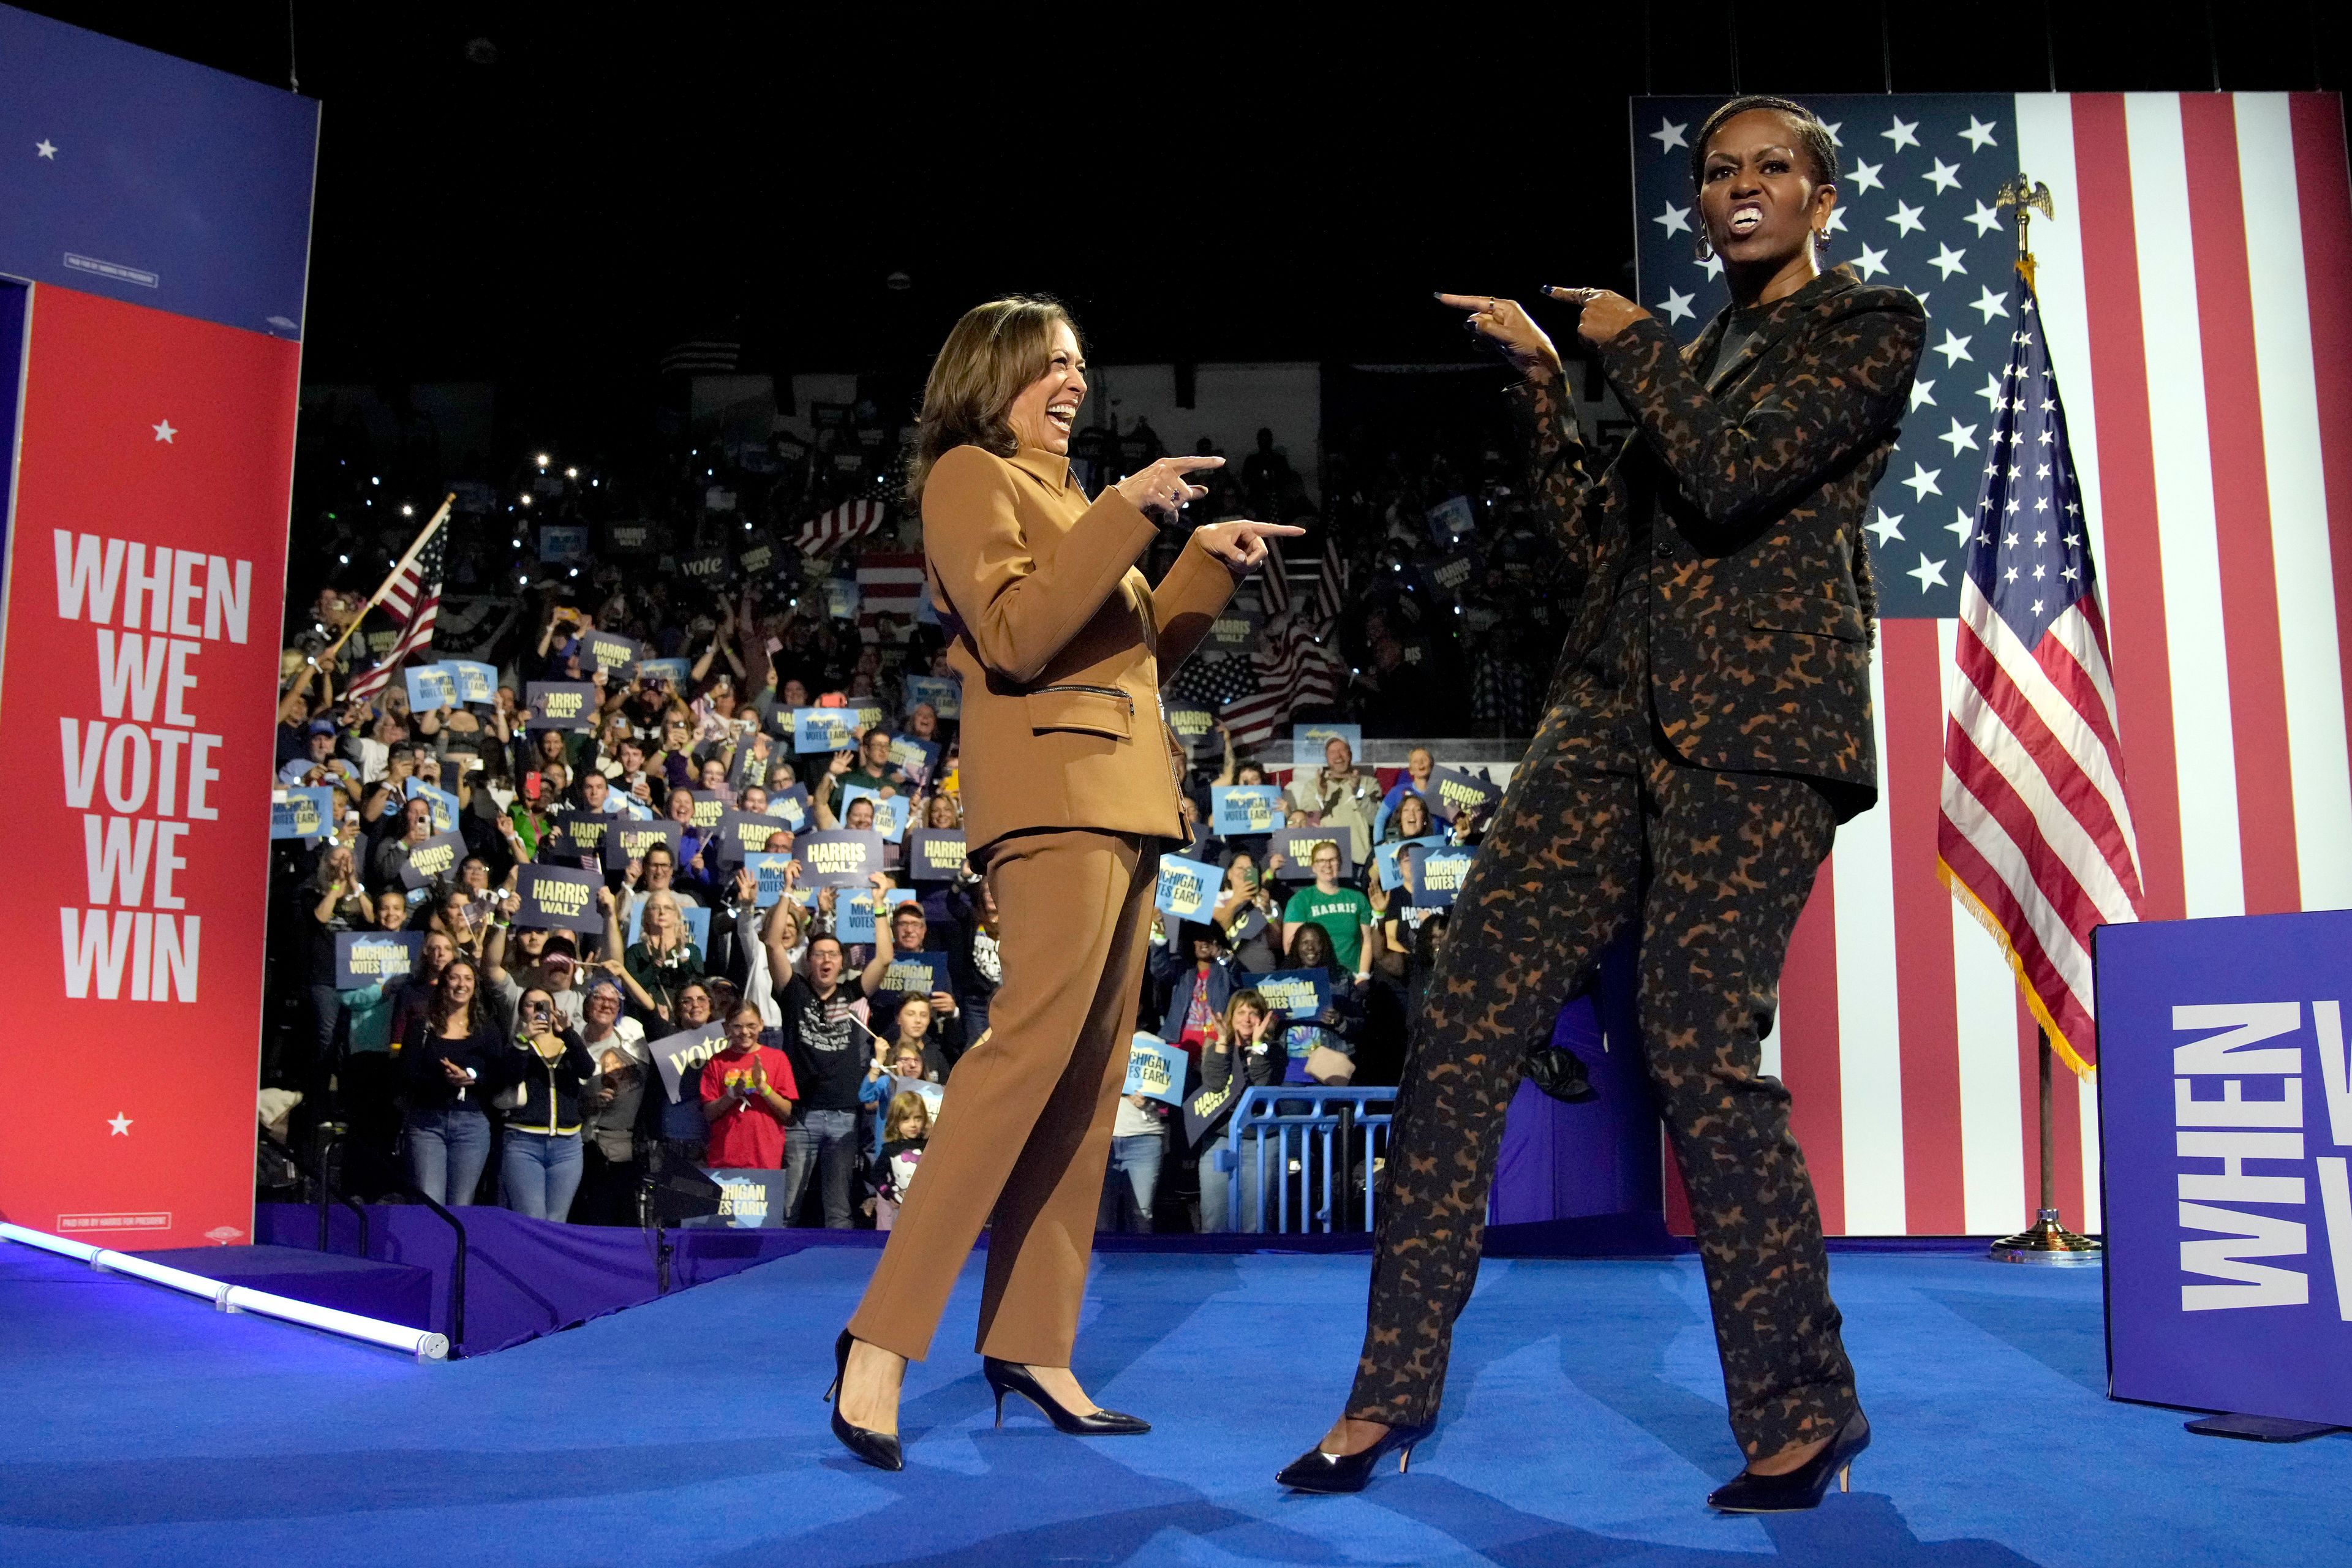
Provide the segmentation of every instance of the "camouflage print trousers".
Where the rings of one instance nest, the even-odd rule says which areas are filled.
[[[1504,1118],[1528,1046],[1546,1039],[1559,1005],[1589,981],[1594,955],[1633,920],[1642,921],[1638,1010],[1646,1064],[1690,1197],[1737,1439],[1751,1458],[1833,1433],[1856,1405],[1853,1370],[1842,1346],[1811,1180],[1789,1125],[1787,1089],[1760,1071],[1759,1041],[1769,1027],[1788,942],[1835,832],[1831,805],[1800,779],[1697,770],[1671,758],[1645,710],[1586,675],[1552,710],[1512,782],[1459,895],[1418,1017],[1391,1133],[1364,1345],[1348,1415],[1395,1426],[1429,1421],[1440,1406],[1453,1323],[1472,1294]]]

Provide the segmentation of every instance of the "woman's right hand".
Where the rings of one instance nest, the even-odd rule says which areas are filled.
[[[1520,372],[1533,379],[1547,380],[1560,374],[1563,364],[1552,341],[1517,301],[1495,297],[1438,293],[1435,298],[1442,306],[1471,312],[1465,325],[1473,335],[1493,345]]]
[[[1115,487],[1126,500],[1162,523],[1173,520],[1182,505],[1207,496],[1206,489],[1191,484],[1189,475],[1195,471],[1222,467],[1226,459],[1220,457],[1181,456],[1162,458],[1122,480]]]

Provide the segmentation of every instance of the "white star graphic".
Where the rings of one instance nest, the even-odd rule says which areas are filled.
[[[1860,248],[1859,254],[1854,264],[1858,272],[1866,281],[1887,270],[1885,260],[1886,251],[1864,245]]]
[[[1680,321],[1691,319],[1696,315],[1691,306],[1694,295],[1669,289],[1666,299],[1657,308],[1664,311],[1672,321]]]
[[[2047,463],[2038,464],[2036,476],[2038,479],[2048,479],[2052,474],[2052,466]]]
[[[113,1136],[127,1136],[129,1129],[132,1123],[132,1120],[118,1111],[115,1117],[109,1120],[108,1124]]]
[[[178,432],[166,419],[150,427],[154,431],[154,440],[165,443],[173,443],[173,438]]]
[[[2044,601],[2036,598],[2032,605],[2032,613],[2037,616],[2043,613],[2044,607]]]
[[[1688,221],[1689,207],[1677,207],[1668,205],[1664,208],[1661,216],[1652,220],[1662,225],[1666,235],[1690,232]]]
[[[37,155],[42,159],[54,161],[58,151],[55,144],[45,137],[36,144]]]
[[[1923,312],[1927,312],[1929,292],[1925,290],[1916,291],[1914,296],[1920,305]]]
[[[1931,393],[1936,383],[1932,380],[1915,381],[1910,401],[1910,410],[1916,412],[1921,405],[1935,405],[1935,400]]]
[[[1884,548],[1891,539],[1900,539],[1904,537],[1900,529],[1903,514],[1889,515],[1881,507],[1877,511],[1877,521],[1865,525],[1866,530],[1876,536],[1880,546]]]
[[[1947,359],[1948,367],[1960,360],[1970,358],[1968,349],[1969,338],[1953,333],[1948,329],[1944,342],[1934,346],[1933,352],[1943,353]]]
[[[1958,134],[1971,142],[1972,152],[1981,151],[1984,146],[1990,144],[1998,145],[1995,127],[1980,122],[1972,113],[1969,129]]]
[[[2077,580],[2079,574],[2077,567],[2070,565],[2062,569],[2061,574],[2062,579],[2070,582]]]
[[[2011,567],[2005,570],[2003,576],[2004,581],[2013,583],[2018,580],[2019,574],[2016,568]]]
[[[1947,562],[1940,560],[1931,560],[1921,552],[1917,567],[1904,574],[1916,579],[1923,594],[1932,585],[1948,585],[1942,571]]]
[[[1956,272],[1965,273],[1966,269],[1964,263],[1965,251],[1955,251],[1947,244],[1941,247],[1937,255],[1930,259],[1929,264],[1937,268],[1946,281]]]
[[[1923,466],[1915,461],[1914,475],[1899,482],[1915,489],[1915,500],[1923,500],[1927,494],[1941,494],[1937,480],[1941,469],[1926,470]]]
[[[1930,172],[1921,177],[1936,185],[1939,195],[1959,184],[1957,165],[1948,164],[1937,159]]]
[[[2048,536],[2046,531],[2036,531],[2034,538],[2034,544],[2036,548],[2045,547]]]
[[[1889,130],[1881,133],[1884,138],[1890,141],[1894,151],[1899,151],[1907,146],[1917,147],[1919,143],[1916,133],[1919,121],[1905,122],[1895,116]]]
[[[1825,233],[1832,234],[1841,232],[1845,228],[1843,208],[1833,208],[1825,225]]]
[[[1951,421],[1949,430],[1937,438],[1950,445],[1955,459],[1962,449],[1979,449],[1975,435],[1978,426],[1973,425],[1964,426],[1955,417]]]
[[[1823,122],[1823,129],[1834,145],[1843,146],[1841,134],[1842,121],[1836,122]]]
[[[1886,219],[1898,227],[1898,231],[1906,235],[1925,228],[1920,217],[1923,208],[1902,203],[1898,200],[1895,212]]]
[[[2015,514],[2021,509],[2021,503],[2018,497],[2011,496],[2007,500],[2004,510],[2006,514]]]
[[[2045,497],[2036,498],[2035,508],[2036,512],[2043,512],[2049,510],[2050,507],[2049,498]]]
[[[1852,178],[1856,193],[1885,187],[1881,174],[1885,163],[1870,163],[1858,162],[1853,172]]]
[[[1700,263],[1700,268],[1709,279],[1720,279],[1724,269],[1724,264],[1719,255],[1711,251]]]
[[[1956,522],[1945,526],[1947,531],[1954,533],[1957,544],[1965,545],[1975,525],[1965,510],[1956,509]]]
[[[1662,155],[1678,147],[1688,148],[1685,134],[1688,122],[1674,123],[1662,118],[1660,129],[1648,134],[1650,138],[1660,142]]]
[[[1979,201],[1975,204],[1975,210],[1964,220],[1975,226],[1979,237],[2002,226],[2002,220],[1998,211]]]
[[[1980,311],[1985,324],[1989,325],[1994,315],[2007,316],[2006,292],[1997,294],[1987,286],[1980,290],[1980,299],[1970,307]]]
[[[2047,574],[2047,569],[2045,565],[2036,564],[2033,569],[2032,575],[2036,581],[2043,580]]]

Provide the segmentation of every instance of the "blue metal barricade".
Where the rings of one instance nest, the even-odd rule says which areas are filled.
[[[1397,1089],[1284,1085],[1251,1088],[1243,1092],[1224,1136],[1213,1143],[1202,1171],[1204,1185],[1221,1177],[1226,1193],[1223,1229],[1269,1234],[1328,1233],[1374,1227],[1379,1171],[1385,1157]]]

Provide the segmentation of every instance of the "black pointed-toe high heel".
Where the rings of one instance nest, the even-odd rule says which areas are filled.
[[[1413,1447],[1434,1432],[1435,1421],[1417,1425],[1391,1426],[1369,1447],[1350,1455],[1332,1455],[1315,1447],[1276,1474],[1277,1484],[1290,1489],[1320,1493],[1353,1493],[1365,1489],[1379,1462],[1393,1450],[1399,1453],[1398,1474],[1406,1473]]]
[[[845,1328],[836,1341],[836,1375],[822,1397],[833,1405],[830,1423],[833,1435],[855,1458],[870,1466],[890,1471],[903,1470],[904,1463],[899,1439],[896,1435],[856,1427],[842,1415],[836,1397],[845,1380],[846,1363],[856,1340]]]
[[[1722,1511],[1751,1513],[1800,1511],[1818,1508],[1834,1477],[1841,1491],[1849,1489],[1851,1463],[1869,1446],[1872,1432],[1865,1415],[1857,1408],[1829,1443],[1801,1468],[1783,1475],[1758,1476],[1747,1470],[1708,1496],[1709,1506]]]
[[[1046,1392],[1025,1365],[992,1357],[983,1357],[983,1376],[995,1396],[996,1426],[1003,1426],[1003,1400],[1008,1394],[1018,1394],[1032,1402],[1059,1431],[1070,1435],[1093,1436],[1142,1435],[1150,1432],[1150,1423],[1132,1415],[1100,1408],[1087,1415],[1068,1410]]]

